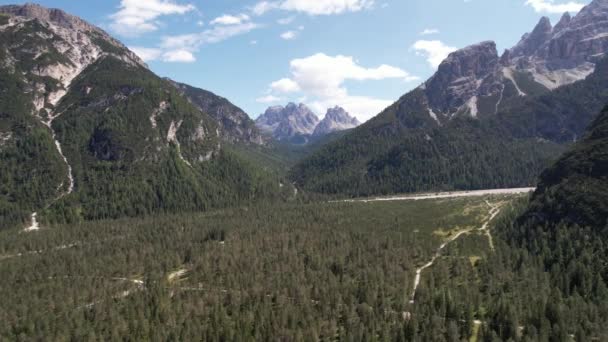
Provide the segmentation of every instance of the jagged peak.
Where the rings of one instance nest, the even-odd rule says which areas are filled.
[[[594,0],[589,4],[581,9],[577,15],[571,20],[575,21],[584,20],[591,17],[606,16],[608,15],[608,0]]]
[[[552,30],[552,26],[551,22],[549,18],[543,15],[535,27],[532,32],[542,31],[543,32],[550,31]]]
[[[91,31],[101,31],[100,29],[90,24],[78,17],[67,13],[60,9],[54,8],[48,8],[35,3],[27,3],[23,5],[10,5],[0,6],[0,12],[11,15],[51,22],[62,27],[73,29],[77,29]]]
[[[561,18],[554,28],[554,32],[559,32],[568,27],[572,19],[572,18],[569,12],[565,12],[562,16]]]
[[[84,20],[78,17],[68,13],[60,9],[52,8],[48,8],[35,3],[28,3],[21,5],[6,5],[0,6],[0,12],[11,16],[20,17],[33,20],[37,20],[41,22],[50,24],[68,31],[75,31],[85,33],[94,33],[113,45],[124,50],[129,60],[147,68],[146,63],[138,56],[119,41],[100,28],[91,24]]]
[[[515,57],[528,56],[533,54],[551,39],[554,31],[549,18],[544,16],[539,21],[531,32],[524,34],[520,41],[518,43],[511,51],[511,56]]]
[[[325,118],[327,118],[335,120],[346,120],[350,121],[354,123],[355,122],[359,123],[359,122],[356,117],[351,116],[345,109],[337,105],[335,107],[331,108],[328,109],[326,113]]]
[[[455,51],[449,54],[447,58],[441,64],[447,64],[451,63],[460,58],[467,56],[479,54],[490,55],[498,57],[498,51],[497,53],[496,43],[493,41],[484,41],[479,43],[470,45],[461,49]]]

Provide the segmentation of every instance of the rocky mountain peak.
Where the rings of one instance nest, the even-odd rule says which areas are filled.
[[[553,28],[551,24],[550,19],[546,17],[542,17],[531,33],[525,34],[517,45],[513,48],[511,52],[512,56],[516,57],[525,56],[529,56],[533,54],[547,42],[552,38]]]
[[[192,104],[202,112],[211,116],[217,122],[221,139],[231,143],[241,143],[259,145],[264,145],[266,142],[253,121],[242,109],[236,106],[227,99],[217,95],[209,91],[174,81],[168,78],[164,79],[173,86]]]
[[[568,27],[572,19],[571,15],[567,12],[565,12],[562,16],[560,20],[556,25],[553,30],[554,34],[555,33],[561,32],[564,29]]]
[[[487,41],[469,46],[452,53],[443,61],[435,75],[425,83],[425,90],[430,108],[434,113],[438,113],[446,115],[450,115],[454,113],[470,99],[475,95],[485,78],[496,70],[499,63],[499,58],[495,42],[491,41]]]
[[[10,5],[0,6],[0,12],[16,18],[20,18],[20,21],[37,20],[42,23],[57,36],[58,36],[70,44],[74,44],[82,46],[98,45],[101,40],[107,43],[106,49],[111,46],[110,50],[114,52],[120,51],[119,57],[125,60],[142,66],[147,67],[144,61],[120,42],[101,29],[76,16],[67,13],[62,10],[53,8],[47,8],[34,3],[27,3],[23,5]]]
[[[304,104],[289,103],[286,107],[278,106],[270,107],[261,115],[256,120],[256,124],[260,130],[272,135],[276,140],[288,140],[296,136],[307,135],[312,134],[319,121],[318,117]]]
[[[313,133],[314,136],[320,136],[328,134],[333,132],[340,131],[356,127],[361,124],[357,119],[349,114],[346,110],[338,106],[333,107],[335,108],[329,108],[323,120],[318,124]]]
[[[103,58],[110,55],[121,60],[131,66],[146,66],[142,60],[125,46],[100,29],[75,16],[66,13],[57,9],[50,9],[34,4],[29,3],[24,5],[14,5],[0,6],[0,13],[9,16],[8,23],[0,27],[0,34],[11,37],[13,42],[6,50],[8,59],[13,68],[20,68],[34,95],[33,104],[36,112],[42,119],[47,121],[52,120],[52,110],[62,99],[68,91],[73,80],[89,66]],[[48,82],[40,82],[40,77],[47,77],[47,80],[55,80],[55,85]],[[36,60],[38,63],[27,63],[28,60]],[[43,60],[38,61],[39,56],[47,56]]]
[[[42,21],[51,22],[65,28],[91,31],[96,29],[96,28],[77,17],[69,14],[59,9],[51,9],[32,3],[27,3],[23,5],[9,5],[0,7],[0,12],[16,16],[29,18],[30,19],[38,19]]]
[[[498,55],[495,42],[491,41],[487,41],[469,46],[451,53],[439,66],[438,73],[448,72],[450,76],[455,77],[478,76],[486,74],[488,68],[493,68],[498,58]]]

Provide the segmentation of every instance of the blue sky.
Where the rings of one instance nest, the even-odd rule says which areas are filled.
[[[321,116],[329,106],[341,105],[362,120],[366,120],[432,75],[438,63],[451,50],[486,40],[496,40],[499,51],[513,46],[525,32],[530,31],[542,16],[548,16],[555,24],[564,11],[576,12],[591,0],[235,0],[105,0],[101,1],[39,0],[41,5],[65,10],[105,29],[145,58],[153,71],[160,75],[212,91],[229,99],[255,118],[270,105],[283,104],[289,101],[306,103]],[[25,2],[0,0],[2,4]]]

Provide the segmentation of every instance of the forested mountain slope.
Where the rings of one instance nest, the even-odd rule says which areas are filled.
[[[508,337],[504,328],[512,322],[526,323],[522,335],[524,340],[543,340],[566,341],[572,335],[576,341],[605,341],[608,337],[608,329],[605,324],[608,315],[608,110],[604,110],[592,124],[583,138],[552,166],[542,173],[539,185],[528,206],[518,210],[513,214],[522,213],[519,217],[507,218],[495,229],[498,236],[506,242],[501,256],[492,261],[490,278],[508,279],[511,284],[516,284],[536,276],[538,285],[545,289],[533,294],[533,290],[522,287],[519,291],[515,291],[496,313],[489,325],[488,336]],[[534,295],[536,303],[532,305],[525,298]]]
[[[103,31],[61,11],[29,4],[22,6],[0,6],[0,80],[3,90],[0,94],[0,156],[1,160],[0,197],[1,227],[27,222],[30,212],[39,211],[43,221],[68,221],[137,215],[159,211],[197,210],[228,205],[254,198],[279,196],[279,179],[245,161],[236,153],[222,148],[217,121],[192,104],[170,83],[153,74],[138,57]]]
[[[499,56],[494,42],[485,42],[467,47],[451,54],[439,67],[437,73],[421,86],[408,93],[376,117],[300,162],[291,170],[292,179],[300,186],[309,191],[334,194],[361,195],[416,191],[489,188],[534,185],[542,170],[572,142],[580,138],[588,124],[608,101],[608,61],[603,56],[608,50],[605,38],[608,34],[608,0],[595,0],[572,19],[566,14],[554,28],[545,17],[531,33],[526,35],[518,45]]]
[[[256,126],[254,121],[241,109],[236,106],[226,99],[206,90],[194,87],[168,79],[190,102],[203,112],[213,117],[218,124],[220,131],[220,137],[224,140],[233,143],[240,143],[258,145],[263,145],[267,143],[266,139],[262,135]]]
[[[596,233],[605,233],[608,223],[608,107],[600,115],[591,125],[588,133],[552,166],[542,173],[537,191],[533,197],[528,211],[522,220],[528,224],[540,224],[553,225],[561,223],[586,227],[592,227]]]

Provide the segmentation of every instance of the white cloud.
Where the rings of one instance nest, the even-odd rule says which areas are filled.
[[[250,43],[250,45],[257,45],[258,43],[258,41],[256,40],[251,40]]]
[[[200,20],[198,21],[197,22],[197,26],[202,27],[204,26],[204,21]]]
[[[137,55],[143,60],[146,62],[157,60],[162,56],[163,52],[162,50],[157,48],[135,47],[130,47],[128,48],[132,51]]]
[[[426,57],[427,61],[433,68],[437,68],[441,63],[449,54],[457,49],[453,47],[449,46],[438,40],[434,40],[430,41],[426,40],[419,40],[413,45],[413,49],[415,50],[418,55]]]
[[[193,54],[189,51],[185,50],[177,50],[173,51],[169,51],[164,53],[163,56],[163,61],[170,62],[191,63],[196,61],[196,59]]]
[[[259,2],[251,8],[251,11],[256,15],[262,15],[271,10],[275,9],[279,7],[279,3],[275,1],[262,1],[260,2]]]
[[[297,32],[293,31],[286,31],[280,35],[281,38],[285,40],[292,40],[296,38],[297,34]]]
[[[157,30],[159,26],[158,18],[162,16],[173,15],[182,15],[196,9],[193,5],[189,4],[184,5],[178,4],[171,0],[121,0],[118,12],[111,15],[112,22],[110,28],[121,35],[130,36],[136,36],[145,33]]]
[[[426,28],[428,29],[424,29],[421,33],[420,31],[420,35],[431,35],[440,33],[441,32],[437,29],[433,28]]]
[[[571,1],[563,3],[557,3],[553,0],[527,0],[525,5],[530,6],[537,12],[543,12],[555,14],[560,14],[566,12],[577,12],[581,10],[585,6],[583,3]]]
[[[371,0],[322,0],[318,1],[302,0],[284,0],[281,5],[281,9],[302,12],[312,15],[325,15],[338,14],[349,11],[354,12],[362,10],[371,7],[375,1]]]
[[[236,25],[218,25],[199,33],[188,34],[173,36],[166,36],[162,38],[158,48],[133,47],[132,50],[141,57],[145,61],[159,60],[165,62],[171,62],[190,63],[196,61],[194,54],[204,45],[221,42],[234,36],[246,33],[258,27],[255,23],[248,22]]]
[[[268,95],[256,99],[256,102],[261,103],[267,103],[265,104],[272,103],[277,103],[282,101],[283,99],[280,98],[272,95]]]
[[[271,83],[270,88],[273,91],[281,93],[290,93],[300,91],[300,88],[298,84],[294,81],[288,78],[284,78],[282,79]]]
[[[236,16],[230,15],[223,15],[212,20],[211,23],[213,25],[237,25],[247,21],[250,19],[248,15],[244,14],[241,14]]]
[[[194,53],[198,51],[201,46],[220,42],[235,36],[249,32],[259,26],[256,23],[249,22],[233,25],[226,25],[220,24],[199,33],[195,33],[163,37],[159,46],[155,48],[135,47],[130,48],[145,61],[150,61],[157,60],[165,62],[175,62],[188,63],[196,61]],[[255,44],[253,40],[250,44]]]
[[[340,14],[346,12],[355,12],[370,8],[374,5],[374,0],[281,0],[279,1],[263,1],[259,2],[252,8],[252,12],[257,15],[261,15],[273,9],[280,9],[288,11],[302,12],[311,15],[327,15]]]
[[[418,78],[399,68],[387,65],[383,65],[373,68],[366,68],[359,65],[352,57],[339,55],[335,56],[330,56],[320,53],[308,57],[292,60],[290,64],[291,74],[289,78],[285,78],[272,83],[270,87],[271,92],[280,93],[290,93],[301,92],[308,98],[314,98],[308,103],[319,113],[324,113],[327,108],[337,105],[342,106],[362,120],[366,120],[377,114],[393,101],[363,96],[351,96],[344,84],[348,80],[364,81],[368,80],[401,79],[408,81],[418,80]]]
[[[155,61],[159,61],[177,63],[190,63],[196,61],[195,56],[191,52],[184,50],[180,50],[164,51],[163,49],[157,48],[134,47],[130,47],[130,49],[146,62]]]
[[[211,44],[220,42],[235,36],[249,32],[259,27],[257,24],[250,22],[234,25],[219,25],[199,33],[188,34],[173,36],[166,36],[161,39],[161,47],[165,49],[181,49],[191,51],[196,51],[203,45]]]

